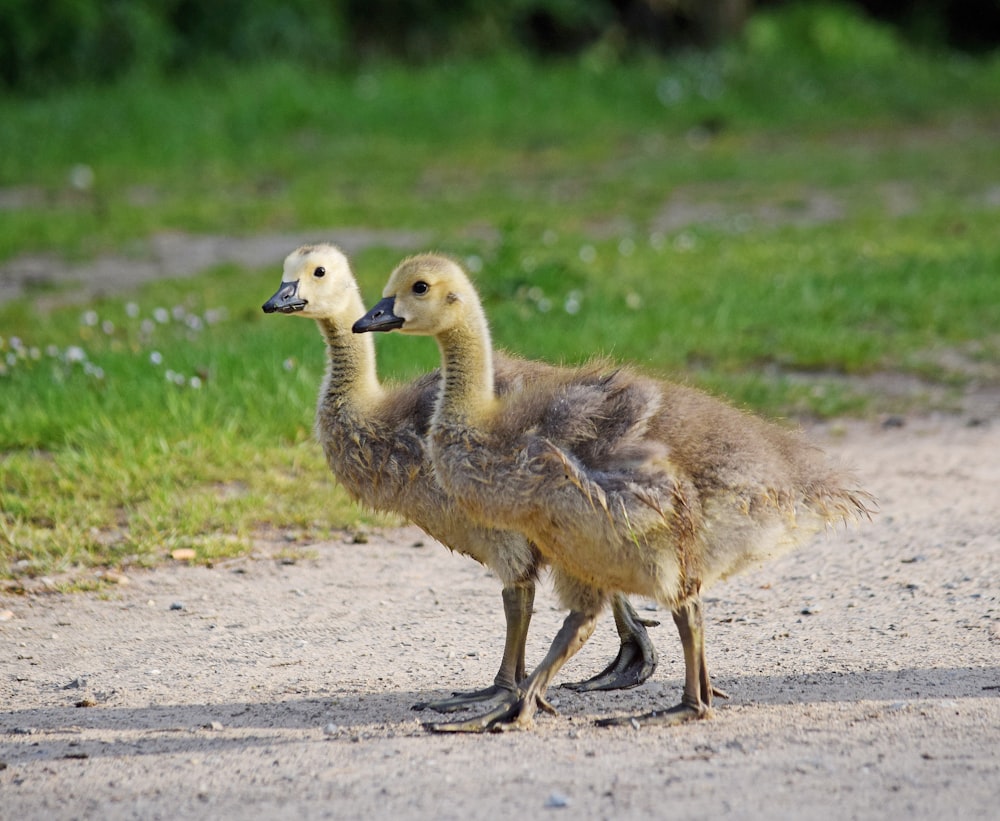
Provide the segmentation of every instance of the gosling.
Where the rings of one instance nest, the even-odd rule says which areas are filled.
[[[469,556],[490,568],[503,583],[502,598],[506,622],[506,639],[500,667],[492,686],[475,692],[454,693],[452,698],[415,705],[415,709],[429,708],[449,713],[481,703],[496,702],[509,705],[518,695],[517,683],[525,677],[525,646],[538,574],[544,562],[535,545],[521,534],[504,527],[483,526],[472,521],[434,479],[425,440],[440,380],[436,371],[407,384],[386,387],[377,378],[373,338],[352,335],[349,324],[365,309],[347,257],[333,244],[304,245],[286,257],[280,289],[262,306],[264,313],[286,313],[314,319],[326,343],[328,361],[316,412],[315,429],[330,469],[352,498],[372,509],[400,514],[454,551]],[[654,672],[657,662],[655,650],[643,622],[622,595],[613,600],[613,609],[621,644],[617,657],[592,679],[569,686],[582,690],[623,689],[639,685]],[[541,378],[552,378],[553,368],[513,358],[499,358],[496,388],[500,395],[519,390]]]
[[[833,522],[869,516],[871,497],[797,434],[740,411],[697,390],[644,376],[626,367],[603,371],[586,367],[505,395],[494,389],[494,356],[487,322],[476,291],[458,262],[436,254],[407,259],[392,272],[381,301],[353,326],[356,332],[393,330],[436,338],[442,357],[442,381],[428,436],[436,477],[470,518],[486,526],[511,527],[525,534],[552,565],[557,591],[570,612],[543,661],[521,686],[521,699],[505,711],[495,710],[450,729],[472,731],[530,725],[556,672],[591,636],[599,612],[614,592],[636,593],[655,599],[671,610],[684,650],[685,680],[680,704],[638,716],[601,720],[601,724],[674,724],[709,715],[714,692],[706,661],[701,594],[710,585],[752,565],[790,550]]]

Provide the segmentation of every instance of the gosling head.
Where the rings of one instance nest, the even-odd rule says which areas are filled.
[[[294,251],[285,259],[281,284],[278,290],[262,307],[265,313],[281,312],[316,319],[330,319],[347,314],[352,318],[357,315],[358,288],[347,258],[339,248],[330,244],[305,245]]]
[[[436,336],[447,332],[463,321],[467,311],[476,309],[479,303],[473,287],[460,265],[448,257],[432,254],[424,254],[404,260],[392,273],[383,292],[383,298],[352,326],[355,333],[398,330],[405,334]]]

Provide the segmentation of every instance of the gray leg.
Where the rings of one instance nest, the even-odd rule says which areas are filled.
[[[580,682],[566,683],[561,686],[580,692],[625,689],[633,688],[643,683],[655,672],[658,662],[656,650],[646,630],[646,626],[657,626],[659,622],[652,620],[647,621],[640,618],[625,595],[617,592],[612,599],[612,608],[618,633],[620,637],[620,646],[618,654],[606,668],[590,679]]]
[[[712,687],[705,656],[703,619],[700,596],[694,596],[672,612],[682,643],[685,662],[685,681],[681,703],[666,710],[656,711],[637,716],[602,719],[596,723],[600,726],[617,726],[626,725],[637,726],[653,724],[662,725],[672,725],[707,716],[711,707],[713,695],[725,696]]]
[[[597,614],[572,611],[565,620],[542,662],[518,690],[489,712],[466,722],[426,724],[427,729],[437,732],[479,732],[502,729],[528,729],[532,724],[534,715],[538,707],[550,712],[555,712],[544,698],[549,684],[564,663],[576,653],[590,637],[596,624]]]
[[[438,701],[418,703],[411,709],[418,710],[430,709],[440,712],[452,712],[510,697],[517,689],[517,683],[525,678],[525,644],[533,609],[535,586],[532,581],[504,587],[502,594],[506,624],[506,640],[501,664],[492,686],[473,692],[455,692],[452,697]]]

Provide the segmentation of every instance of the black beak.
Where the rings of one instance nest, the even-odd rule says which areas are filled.
[[[405,320],[396,316],[393,311],[394,307],[394,297],[386,297],[381,300],[360,319],[356,321],[352,327],[353,333],[360,333],[378,331],[389,331],[401,328]]]
[[[298,281],[293,282],[282,282],[277,292],[262,306],[262,310],[268,314],[276,312],[291,313],[303,310],[308,303],[307,301],[298,297]]]

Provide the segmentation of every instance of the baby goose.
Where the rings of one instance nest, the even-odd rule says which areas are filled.
[[[472,521],[436,483],[424,443],[440,381],[437,371],[401,386],[383,386],[377,378],[373,339],[351,334],[350,323],[365,309],[346,255],[333,245],[322,244],[301,247],[286,257],[280,289],[262,306],[265,313],[281,312],[315,319],[327,344],[328,364],[317,407],[316,431],[331,470],[352,497],[371,508],[400,514],[452,549],[469,556],[489,567],[502,581],[507,635],[501,664],[492,687],[471,693],[456,693],[454,698],[415,706],[449,712],[480,702],[515,699],[517,682],[525,677],[524,651],[538,571],[543,562],[536,548],[522,534],[503,528],[484,527]],[[623,595],[612,602],[622,648],[614,661],[594,678],[575,686],[584,690],[629,688],[644,682],[656,668],[656,653],[641,621]],[[496,389],[501,395],[528,385],[553,369],[543,364],[505,358],[498,361]]]
[[[605,723],[675,723],[707,715],[714,695],[705,657],[700,593],[707,586],[752,564],[791,549],[834,520],[867,516],[869,497],[798,436],[690,388],[642,376],[626,368],[606,372],[584,367],[553,386],[538,382],[528,390],[501,395],[493,389],[493,358],[488,327],[475,289],[458,263],[435,254],[406,259],[391,275],[382,300],[354,325],[354,331],[392,330],[436,337],[442,356],[442,388],[430,426],[430,447],[437,478],[472,518],[487,525],[511,527],[525,533],[553,565],[557,589],[571,611],[542,663],[523,684],[521,702],[505,713],[493,711],[461,728],[478,730],[505,726],[528,727],[552,677],[591,635],[597,615],[612,591],[623,591],[653,597],[671,609],[685,651],[685,685],[679,706]]]

